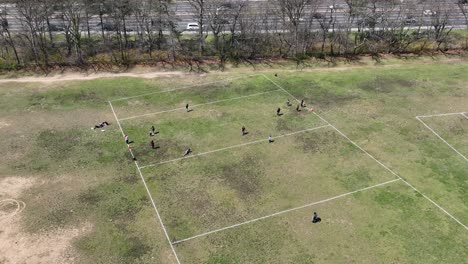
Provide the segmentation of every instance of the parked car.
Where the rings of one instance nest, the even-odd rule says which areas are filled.
[[[199,24],[196,22],[191,22],[187,24],[187,28],[185,29],[190,30],[199,30],[200,28]]]

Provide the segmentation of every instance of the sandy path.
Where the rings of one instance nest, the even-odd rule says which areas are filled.
[[[98,73],[94,74],[70,73],[60,74],[52,76],[34,76],[14,78],[0,79],[0,83],[18,82],[22,83],[33,82],[37,82],[50,83],[63,81],[90,80],[102,78],[132,77],[149,79],[161,77],[181,77],[195,74],[181,71],[158,71],[148,72],[149,69],[143,70],[136,69],[135,72],[117,73]],[[401,63],[394,63],[377,65],[372,63],[372,61],[363,63],[365,64],[350,64],[331,67],[322,66],[314,67],[308,67],[300,69],[292,69],[288,67],[285,69],[278,68],[262,69],[257,70],[252,68],[245,68],[245,70],[237,71],[227,71],[223,72],[215,71],[212,73],[219,74],[245,73],[247,72],[250,74],[256,73],[283,72],[306,72],[329,71],[337,71],[350,70],[360,68],[364,68],[373,67],[377,68],[384,67],[396,68],[406,66],[419,64],[448,63],[461,62],[466,61],[466,59],[460,58],[453,58],[433,59],[428,57],[420,60],[409,61]]]
[[[181,76],[187,74],[183,72],[176,71],[172,72],[157,72],[135,73],[107,73],[87,74],[69,73],[53,76],[37,76],[25,77],[6,79],[0,79],[0,83],[17,82],[43,82],[47,83],[63,81],[85,80],[89,80],[101,78],[131,77],[151,79],[152,78],[162,77]]]

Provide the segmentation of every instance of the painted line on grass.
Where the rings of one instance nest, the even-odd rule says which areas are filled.
[[[468,119],[468,117],[465,113],[461,113],[464,117]]]
[[[362,151],[379,164],[388,171],[401,180],[407,185],[425,198],[451,218],[467,230],[468,230],[468,227],[459,220],[438,204],[434,201],[405,180],[399,175],[385,165],[353,141],[337,128],[325,119],[319,115],[315,112],[312,112],[323,121],[328,124],[332,127],[340,134],[344,137],[351,143]],[[282,89],[293,98],[300,103],[300,100],[298,99],[278,84],[265,75],[262,75],[269,80],[278,87]],[[444,114],[447,115],[449,114]]]
[[[326,199],[304,205],[297,207],[285,210],[268,215],[240,223],[225,227],[197,235],[187,238],[172,242],[173,245],[191,240],[197,238],[205,236],[222,231],[230,229],[254,222],[272,217],[293,211],[309,207],[315,205],[327,202],[347,196],[351,195],[355,193],[360,192],[381,186],[401,180],[399,179],[394,179],[389,181],[388,181],[371,186],[339,195]]]
[[[168,241],[173,253],[176,260],[178,264],[180,264],[180,261],[174,248],[172,244],[167,231],[162,220],[158,209],[150,192],[146,182],[141,171],[141,169],[138,164],[132,151],[129,144],[127,144],[127,147],[131,154],[134,160],[135,165],[138,171],[145,188],[148,195],[155,211],[160,224],[165,234],[167,241]],[[121,125],[118,119],[112,104],[110,100],[109,102],[108,102],[111,108],[114,115],[116,121],[123,136],[125,135]]]
[[[463,112],[459,112],[455,113],[444,113],[440,114],[428,115],[417,116],[417,118],[420,118],[435,117],[449,116],[454,115],[461,115],[459,114],[463,115]]]
[[[153,92],[126,97],[115,99],[108,102],[112,102],[126,100],[142,97],[150,95],[175,91],[189,89],[191,88],[200,86],[213,84],[223,82],[235,80],[252,77],[259,76],[261,75],[259,74],[252,74],[254,75],[250,75],[221,80],[210,82],[192,85],[179,88],[165,90],[161,91]]]
[[[281,89],[275,89],[277,90],[273,90],[254,94],[226,99],[214,101],[206,103],[192,105],[190,108],[193,108],[201,106],[213,104],[230,101],[238,100],[251,97],[257,96],[274,92],[281,91]],[[184,106],[180,108],[171,109],[157,112],[156,112],[133,116],[125,118],[119,119],[119,121],[123,121],[131,119],[139,118],[147,116],[154,115],[171,112],[186,110]]]
[[[419,121],[435,135],[447,145],[458,154],[466,161],[468,161],[468,158],[466,157],[451,145],[437,133],[428,125],[418,117],[415,118]]]
[[[159,165],[172,162],[178,161],[180,160],[192,158],[209,154],[222,151],[240,147],[263,142],[267,142],[269,140],[265,139],[260,139],[262,140],[258,140],[245,143],[231,146],[227,147],[200,153],[170,160],[160,162],[148,165],[143,166],[139,167],[142,169]],[[281,135],[275,136],[272,138],[275,139],[285,137],[297,134],[311,131],[316,130],[327,127],[331,126],[329,125],[325,125],[323,126],[306,129]]]

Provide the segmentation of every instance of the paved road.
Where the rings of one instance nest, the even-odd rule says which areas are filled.
[[[427,4],[418,4],[410,5],[404,1],[411,1],[409,0],[400,0],[402,3],[400,8],[391,9],[384,6],[377,7],[377,12],[385,12],[384,17],[387,17],[389,22],[395,22],[405,20],[408,15],[414,19],[408,21],[407,26],[416,26],[421,25],[426,27],[431,25],[431,20],[435,19],[429,15],[424,15],[426,9],[433,12],[438,7]],[[282,31],[287,30],[284,26],[283,19],[273,8],[271,4],[264,0],[249,0],[247,9],[245,7],[245,19],[248,21],[256,21],[257,25],[266,16],[267,23],[261,23],[262,30],[277,30]],[[336,27],[343,26],[349,23],[347,14],[349,9],[343,0],[325,0],[320,6],[314,7],[307,6],[305,13],[308,15],[300,23],[314,30],[319,30],[321,25],[316,21],[310,25],[306,25],[312,14],[319,13],[328,16],[333,12],[333,16],[336,20]],[[186,31],[188,23],[197,21],[195,10],[188,1],[177,1],[169,7],[174,12],[177,25],[179,30]],[[457,28],[466,28],[466,19],[456,4],[458,0],[440,0],[437,5],[442,7],[448,15],[448,25]],[[20,20],[18,10],[12,5],[2,4],[0,9],[7,12],[6,17],[11,31],[18,32],[24,31],[23,27]],[[92,32],[100,32],[99,19],[97,16],[92,16],[89,23]],[[127,21],[127,27],[129,31],[133,32],[137,31],[138,26],[135,17],[130,17]],[[60,32],[62,21],[57,18],[60,14],[56,13],[52,16],[51,23],[58,26]],[[112,24],[111,18],[105,18],[106,23]],[[382,23],[378,23],[376,27],[382,27]],[[228,15],[222,19],[230,20]],[[355,21],[352,26],[353,28],[357,27]],[[213,9],[217,7],[208,7]]]

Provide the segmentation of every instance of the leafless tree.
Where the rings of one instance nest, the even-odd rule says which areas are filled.
[[[6,7],[4,7],[0,12],[0,35],[4,40],[6,44],[10,46],[13,51],[16,61],[17,65],[21,65],[21,61],[19,57],[15,41],[13,38],[11,33],[9,29],[9,23],[7,15],[8,15],[8,11]]]
[[[193,8],[194,10],[194,15],[196,18],[198,25],[198,48],[199,56],[203,56],[204,51],[205,47],[205,40],[206,36],[204,32],[205,28],[205,22],[207,14],[206,5],[207,7],[207,0],[188,0],[188,1]]]

